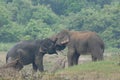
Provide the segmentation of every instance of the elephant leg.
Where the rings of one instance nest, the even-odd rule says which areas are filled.
[[[92,50],[91,54],[92,52],[91,57],[92,55],[92,61],[103,60],[103,52],[100,46],[98,45],[99,46],[94,46],[96,47]]]
[[[68,66],[72,66],[73,64],[72,57],[74,57],[69,55],[67,56],[68,62]]]
[[[74,54],[74,50],[70,49],[69,48],[67,56],[68,62],[68,66],[73,66],[73,57],[75,53]]]
[[[104,52],[102,48],[101,50],[101,46],[98,50],[97,60],[100,61],[100,60],[104,60],[103,53]]]
[[[77,65],[78,63],[80,54],[76,54],[78,53],[74,54],[73,59],[73,65]]]
[[[96,49],[92,49],[91,53],[92,61],[97,61],[97,53]]]
[[[36,72],[38,68],[36,64],[35,63],[35,62],[32,63],[33,69],[35,72]]]
[[[92,61],[97,61],[97,58],[94,56],[92,56]]]
[[[37,66],[40,72],[43,72],[44,71],[43,62],[43,56],[40,52],[38,56],[37,54],[35,58],[35,63]]]

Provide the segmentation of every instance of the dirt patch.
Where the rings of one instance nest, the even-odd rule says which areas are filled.
[[[6,60],[6,52],[0,52],[0,65],[1,65],[5,64]]]

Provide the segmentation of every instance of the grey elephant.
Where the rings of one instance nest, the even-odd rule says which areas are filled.
[[[56,39],[56,49],[60,51],[64,49],[67,45],[68,49],[67,57],[68,61],[68,66],[78,65],[76,64],[78,64],[78,60],[80,55],[83,54],[91,53],[92,59],[93,61],[102,60],[103,60],[104,47],[104,43],[102,39],[101,40],[100,36],[97,35],[97,33],[89,31],[74,31],[64,30],[55,35],[51,37],[51,40],[55,41]]]
[[[32,63],[33,69],[35,71],[37,71],[39,68],[39,71],[42,71],[40,72],[44,71],[43,62],[43,57],[46,53],[51,54],[57,54],[55,47],[55,41],[53,41],[48,38],[41,40],[37,40],[29,41],[31,40],[27,41],[23,41],[19,42],[10,49],[7,54],[6,59],[6,63],[9,64],[9,63],[15,66],[12,66],[17,70],[21,70],[25,64],[26,65]]]

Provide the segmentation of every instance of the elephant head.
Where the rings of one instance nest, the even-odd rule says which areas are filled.
[[[60,50],[58,51],[65,49],[66,46],[69,41],[70,41],[69,32],[68,30],[64,30],[62,31],[56,35],[54,37],[53,35],[51,39],[54,41],[56,41],[56,50]]]
[[[47,38],[45,39],[42,41],[41,40],[40,46],[41,46],[39,50],[41,53],[56,54],[57,54],[56,49],[55,43],[56,45],[56,40],[53,41]]]

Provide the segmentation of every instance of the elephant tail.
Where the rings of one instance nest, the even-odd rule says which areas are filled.
[[[11,57],[7,55],[6,58],[6,63],[11,63],[12,61],[12,57]]]
[[[8,52],[6,56],[6,63],[10,63],[14,60],[13,59],[10,55],[10,52]]]
[[[8,55],[6,55],[6,64],[8,60]]]

